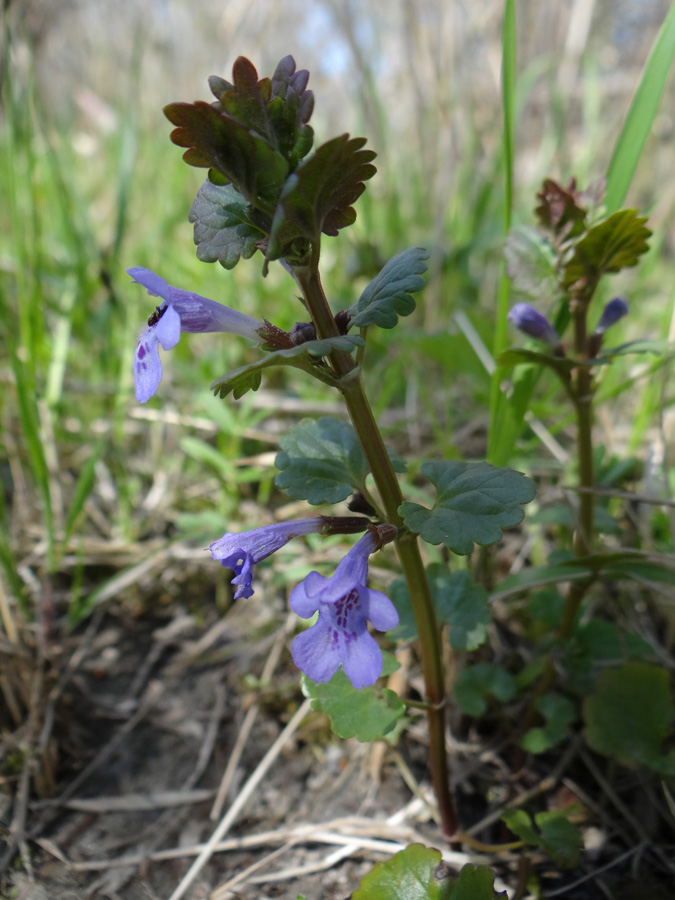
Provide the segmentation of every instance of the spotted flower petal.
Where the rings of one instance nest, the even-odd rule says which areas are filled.
[[[382,672],[382,658],[378,645],[367,629],[368,619],[378,630],[388,630],[398,625],[398,615],[387,595],[366,586],[368,556],[379,545],[370,531],[361,538],[339,564],[333,576],[326,577],[312,571],[291,593],[289,601],[291,609],[303,618],[309,618],[318,611],[318,622],[294,639],[292,649],[293,661],[312,681],[323,682],[328,681],[341,665],[355,688],[359,689],[373,684]]]
[[[200,295],[171,286],[159,275],[143,267],[134,267],[127,270],[135,282],[145,287],[149,294],[162,298],[162,302],[148,320],[148,327],[139,338],[134,361],[134,372],[136,395],[139,402],[146,403],[156,392],[162,376],[162,367],[159,355],[158,344],[166,351],[176,346],[182,333],[228,332],[257,340],[261,339],[260,330],[265,328],[265,324],[253,318]]]

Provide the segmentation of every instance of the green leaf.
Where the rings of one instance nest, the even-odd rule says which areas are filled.
[[[440,851],[413,843],[385,862],[377,863],[368,875],[364,877],[359,888],[351,895],[351,900],[418,900],[495,900],[494,883],[494,873],[486,866],[465,865],[457,878],[442,860]]]
[[[605,206],[610,213],[616,211],[623,203],[656,115],[663,90],[675,51],[675,6],[671,6],[665,18],[644,69],[642,77],[633,99],[622,130],[616,144],[608,170]]]
[[[505,368],[511,368],[521,364],[534,364],[551,368],[564,380],[569,380],[569,375],[574,368],[579,365],[578,361],[524,348],[510,348],[500,353],[496,360],[498,365]]]
[[[625,344],[612,348],[603,348],[601,354],[595,362],[610,362],[614,357],[636,354],[650,353],[654,355],[663,355],[673,351],[673,344],[665,340],[657,340],[641,339],[628,342]]]
[[[411,248],[399,253],[387,262],[383,268],[364,290],[359,299],[349,310],[353,317],[349,326],[364,327],[374,324],[383,328],[394,328],[398,321],[398,316],[408,316],[415,310],[415,301],[411,295],[423,289],[426,282],[421,276],[427,269],[428,252],[422,248]]]
[[[460,671],[455,683],[454,692],[456,702],[465,713],[472,716],[481,716],[487,709],[486,697],[492,696],[503,703],[512,699],[517,691],[515,680],[505,669],[489,663],[478,663]]]
[[[575,630],[574,638],[590,661],[604,664],[621,662],[627,659],[653,655],[653,650],[650,644],[639,635],[625,631],[615,623],[593,618]]]
[[[366,142],[366,138],[351,138],[346,133],[324,144],[299,164],[294,174],[287,179],[280,197],[273,219],[267,255],[269,259],[277,259],[284,255],[284,249],[299,237],[317,243],[321,234],[336,235],[340,229],[353,223],[357,217],[352,205],[365,189],[364,182],[377,172],[371,161],[376,157],[373,151],[361,149]]]
[[[648,250],[647,240],[651,235],[651,231],[645,227],[646,217],[639,216],[636,209],[624,209],[613,214],[593,227],[576,243],[572,257],[565,267],[562,283],[564,288],[569,288],[582,278],[594,280],[608,272],[617,272],[624,268],[635,266],[640,256]]]
[[[77,519],[83,508],[94,486],[96,476],[95,469],[103,449],[104,443],[101,438],[94,447],[91,454],[83,467],[78,479],[68,512],[64,528],[64,534],[62,544],[65,549],[71,536]]]
[[[626,554],[617,554],[608,557],[602,568],[602,574],[606,579],[613,578],[630,578],[641,583],[652,581],[671,585],[675,585],[675,569],[672,564],[664,563]]]
[[[336,503],[345,499],[355,490],[363,490],[369,470],[368,464],[352,425],[327,417],[316,419],[303,419],[281,441],[282,450],[275,459],[275,466],[282,471],[275,478],[276,485],[285,490],[296,499],[307,500],[310,504]],[[405,463],[400,456],[393,451],[388,451],[396,472],[405,471]]]
[[[669,675],[666,670],[644,662],[629,662],[620,668],[601,672],[592,695],[586,699],[583,708],[587,741],[596,752],[613,757],[628,766],[642,765],[647,766],[665,775],[675,775],[675,748],[665,749],[663,745],[671,733],[675,717],[675,703],[671,692]]]
[[[171,134],[171,140],[179,146],[189,148],[182,157],[187,164],[199,167],[212,167],[222,174],[252,206],[265,208],[276,202],[289,173],[289,162],[265,138],[250,129],[243,123],[226,115],[210,104],[202,100],[194,103],[172,103],[164,108],[164,114],[177,127]]]
[[[526,226],[513,228],[507,239],[504,250],[507,274],[511,279],[514,290],[534,301],[543,301],[548,302],[559,293],[557,285],[557,277],[555,267],[555,257],[552,246],[536,229]]]
[[[360,886],[352,895],[351,900],[425,900],[448,900],[450,886],[447,879],[440,883],[436,880],[436,872],[442,868],[442,860],[440,851],[425,847],[420,844],[412,844],[386,861],[377,863],[362,881]]]
[[[451,573],[446,565],[433,563],[426,568],[435,613],[438,621],[449,625],[449,642],[456,649],[474,650],[483,643],[486,637],[490,614],[485,590],[473,580],[468,572],[461,570]],[[399,625],[387,634],[392,641],[411,641],[417,637],[417,628],[408,588],[404,580],[398,578],[389,587],[388,594],[399,614]]]
[[[396,628],[387,633],[391,640],[397,642],[409,642],[415,640],[418,636],[417,626],[407,583],[404,579],[396,579],[389,586],[387,594],[396,608],[399,618],[399,623]]]
[[[405,713],[405,706],[395,692],[385,688],[379,693],[374,687],[355,689],[341,668],[327,683],[316,683],[303,674],[301,681],[304,695],[312,699],[312,708],[325,713],[330,717],[333,731],[344,739],[355,737],[359,742],[371,742],[379,739],[392,730],[397,722]]]
[[[303,343],[295,347],[269,353],[254,363],[243,366],[211,383],[211,388],[218,397],[225,398],[232,392],[237,400],[250,390],[256,390],[260,387],[263,371],[270,367],[287,365],[303,369],[328,384],[333,384],[333,379],[326,370],[321,369],[306,358],[310,357],[319,358],[329,355],[333,349],[351,353],[357,346],[362,346],[364,342],[360,337],[348,335]]]
[[[545,718],[545,725],[528,730],[522,738],[520,743],[524,750],[535,754],[544,752],[559,743],[567,737],[569,727],[577,716],[574,705],[567,697],[551,692],[538,698],[535,709]]]
[[[474,542],[486,546],[501,540],[501,528],[512,527],[523,521],[524,512],[520,505],[531,501],[536,493],[534,483],[521,473],[508,469],[496,468],[486,463],[472,463],[439,460],[423,463],[421,473],[433,483],[437,490],[437,500],[431,510],[406,500],[398,510],[409,529],[431,544],[443,543],[456,554],[465,555],[472,552]]]
[[[541,812],[535,815],[535,823],[539,831],[534,829],[530,816],[522,809],[508,809],[503,812],[501,817],[509,829],[522,840],[531,845],[539,847],[551,857],[558,866],[565,868],[575,868],[579,862],[579,855],[583,844],[580,830],[562,814],[557,812]]]
[[[467,864],[461,869],[458,879],[453,886],[449,896],[449,900],[495,900],[495,898],[506,898],[506,894],[501,892],[497,894],[494,890],[494,873],[488,866]]]
[[[247,212],[248,206],[246,201],[231,184],[217,185],[207,180],[200,189],[190,209],[189,221],[194,224],[194,241],[197,247],[197,256],[201,261],[210,262],[218,261],[226,269],[232,269],[241,258],[248,259],[256,252],[258,242],[264,237],[264,233],[250,223]]]
[[[458,650],[474,650],[485,641],[490,617],[487,593],[483,587],[475,582],[468,571],[460,570],[451,573],[445,564],[431,564],[427,569],[430,586],[438,620],[449,625],[449,641],[452,647]]]

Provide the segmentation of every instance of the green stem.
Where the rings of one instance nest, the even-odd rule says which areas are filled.
[[[578,522],[573,539],[574,552],[578,557],[591,554],[594,525],[595,483],[592,430],[593,420],[593,389],[591,368],[587,366],[580,366],[575,372],[572,386],[577,428],[577,459],[580,487],[588,489],[579,492]],[[562,616],[558,629],[558,638],[562,641],[567,640],[571,635],[578,612],[591,580],[583,580],[570,583]],[[587,319],[588,303],[578,302],[573,311],[574,338],[576,359],[585,359],[588,354]]]
[[[575,369],[571,380],[563,383],[574,405],[577,428],[577,461],[580,487],[590,489],[579,492],[578,520],[573,539],[573,550],[578,557],[591,554],[594,522],[595,480],[592,433],[593,417],[593,390],[592,373],[589,366],[580,366]],[[593,579],[589,578],[570,583],[557,633],[558,642],[564,642],[570,638],[583,599]],[[576,360],[586,360],[588,355],[587,316],[588,305],[596,286],[595,282],[588,287],[586,296],[574,298],[570,302],[574,331],[574,348]],[[543,673],[524,713],[519,732],[523,735],[534,723],[536,716],[536,704],[539,698],[549,691],[555,683],[556,674],[553,654],[549,653],[546,659]],[[524,759],[524,752],[519,747],[514,755],[513,770],[520,768]]]
[[[454,807],[449,787],[449,776],[445,742],[445,686],[440,634],[417,537],[404,529],[404,523],[398,511],[403,499],[399,483],[365,392],[360,369],[348,354],[333,350],[330,360],[340,378],[338,386],[344,398],[354,428],[374,479],[388,522],[403,530],[395,545],[410,594],[418,632],[427,699],[430,705],[427,714],[429,733],[429,764],[433,785],[446,838],[450,841],[457,830]],[[318,269],[318,252],[309,266],[295,271],[319,338],[333,337],[339,333],[321,285]]]

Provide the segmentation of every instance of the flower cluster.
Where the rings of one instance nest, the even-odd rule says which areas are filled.
[[[366,587],[369,555],[395,537],[398,530],[388,525],[372,526],[362,517],[319,517],[274,524],[238,534],[229,532],[209,546],[212,558],[233,572],[232,582],[236,587],[235,599],[248,598],[254,593],[252,583],[254,565],[270,556],[295,537],[316,533],[351,533],[368,530],[344,557],[330,578],[313,571],[290,593],[290,607],[302,618],[310,618],[318,613],[317,621],[293,640],[292,653],[296,665],[312,680],[322,682],[329,680],[341,665],[355,688],[363,688],[374,683],[382,672],[382,657],[377,643],[368,630],[368,620],[377,629],[385,631],[398,625],[398,613],[386,594]],[[271,326],[194,293],[173,287],[155,273],[142,267],[127,269],[135,282],[163,301],[148,319],[148,326],[139,337],[134,360],[135,393],[138,401],[145,404],[155,393],[163,376],[158,346],[166,350],[176,347],[181,333],[228,332],[260,341],[268,339]]]
[[[385,594],[367,587],[368,556],[395,536],[396,530],[386,526],[372,527],[352,548],[338,565],[334,575],[327,577],[313,571],[290,592],[290,607],[302,618],[310,618],[318,613],[318,621],[294,639],[291,652],[296,665],[315,682],[328,681],[341,665],[356,689],[374,684],[382,671],[382,658],[378,645],[367,629],[368,620],[377,630],[386,631],[398,625],[398,615],[394,606]],[[285,523],[274,524],[238,534],[229,532],[209,546],[212,557],[234,572],[232,583],[238,587],[234,598],[248,598],[253,594],[252,579],[254,565],[274,553],[292,539],[302,535],[331,531],[331,521],[324,516]],[[340,520],[332,520],[341,522],[340,529],[356,530]]]

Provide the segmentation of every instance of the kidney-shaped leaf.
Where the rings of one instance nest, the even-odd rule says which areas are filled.
[[[398,323],[398,316],[408,316],[415,310],[415,303],[412,294],[422,290],[425,284],[422,274],[427,270],[426,260],[429,255],[425,249],[417,247],[400,252],[388,261],[378,274],[365,289],[357,302],[349,311],[353,317],[351,325],[357,327],[365,327],[372,324],[385,328],[392,328]]]
[[[248,259],[254,254],[258,242],[264,237],[264,233],[251,224],[247,215],[248,204],[231,184],[217,185],[207,180],[200,189],[190,209],[189,221],[194,224],[194,241],[197,247],[197,256],[201,261],[210,262],[218,261],[226,269],[232,269],[238,262],[240,258]]]
[[[432,482],[437,490],[437,500],[432,508],[428,509],[416,503],[405,501],[399,509],[407,527],[430,544],[444,544],[455,553],[462,555],[470,554],[475,543],[485,546],[500,541],[502,528],[516,526],[525,515],[521,505],[531,501],[536,493],[534,483],[521,473],[508,469],[494,467],[486,463],[473,463],[440,460],[423,463],[421,473]]]
[[[341,668],[326,683],[315,683],[306,676],[302,676],[302,688],[305,696],[312,699],[312,708],[326,713],[330,718],[333,731],[344,739],[354,738],[362,742],[371,742],[379,739],[393,729],[396,723],[405,713],[405,706],[395,692],[386,688],[379,693],[375,687],[355,689]]]
[[[369,471],[368,464],[352,425],[327,417],[316,419],[303,419],[281,441],[282,450],[275,459],[275,466],[281,470],[274,482],[296,499],[307,500],[310,504],[336,503],[347,498],[355,490],[361,490]],[[405,471],[405,463],[399,455],[390,450],[390,457],[396,471]]]

